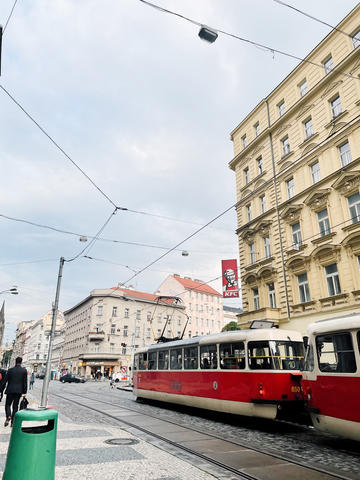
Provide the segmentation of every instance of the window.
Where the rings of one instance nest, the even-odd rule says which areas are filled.
[[[307,139],[314,135],[312,120],[310,117],[308,120],[307,120],[303,123],[305,132],[305,138]]]
[[[125,308],[124,313],[124,318],[129,318],[129,308]]]
[[[338,149],[342,165],[343,166],[345,166],[352,162],[352,160],[349,142],[348,141],[338,147]]]
[[[307,83],[305,79],[304,81],[299,84],[298,89],[299,87],[300,96],[302,97],[308,92]]]
[[[317,213],[318,219],[319,228],[320,236],[322,237],[327,235],[331,233],[330,227],[330,223],[329,221],[327,208],[326,208]]]
[[[331,56],[327,58],[327,60],[323,62],[324,69],[325,71],[325,75],[326,75],[333,70],[334,66],[333,64],[333,60]]]
[[[283,99],[278,105],[278,110],[280,118],[283,114],[284,114],[286,110],[285,106],[285,102]]]
[[[290,153],[290,145],[288,136],[287,136],[281,141],[282,145],[282,150],[283,156],[284,156]]]
[[[256,262],[256,258],[255,247],[254,243],[250,244],[249,245],[250,261],[251,264],[254,264]]]
[[[141,310],[137,310],[136,315],[136,320],[140,320],[141,318]]]
[[[242,138],[242,144],[244,149],[246,148],[247,144],[247,138],[245,134]]]
[[[176,349],[171,349],[170,352],[170,369],[173,370],[181,370],[182,368],[182,349],[180,348]]]
[[[135,331],[135,335],[138,339],[140,336],[140,327],[136,327]]]
[[[214,343],[214,345],[209,345],[201,346],[200,349],[200,368],[203,369],[214,369],[218,368],[217,365],[217,347]]]
[[[98,316],[101,316],[103,312],[103,306],[98,306],[97,313]]]
[[[316,346],[320,372],[325,372],[336,373],[340,372],[345,373],[352,373],[356,371],[356,364],[355,357],[351,335],[348,331],[343,333],[335,333],[316,336]]]
[[[270,308],[276,308],[276,299],[274,283],[269,283],[268,285],[269,303]]]
[[[116,326],[117,325],[113,324],[111,326],[111,334],[115,334],[116,330]]]
[[[302,273],[304,274],[297,275],[298,285],[299,291],[300,303],[305,303],[310,301],[310,295],[308,281],[307,277],[307,273]]]
[[[294,178],[292,177],[286,181],[286,185],[287,193],[289,199],[293,197],[295,194],[294,182]]]
[[[198,369],[198,350],[197,345],[196,347],[192,347],[184,348],[184,368],[185,370]],[[189,334],[191,333],[190,331]]]
[[[157,352],[149,352],[148,355],[148,370],[156,370],[157,368]]]
[[[330,102],[332,114],[333,118],[335,118],[340,114],[342,113],[342,110],[340,98],[338,95],[336,98],[335,98]]]
[[[260,126],[258,121],[254,126],[255,136],[256,138],[260,133]]]
[[[110,351],[112,354],[115,350],[115,344],[114,343],[110,343]]]
[[[151,321],[151,319],[152,315],[151,312],[147,312],[147,321]]]
[[[247,216],[248,221],[251,221],[252,217],[252,213],[251,204],[250,204],[246,206]]]
[[[321,179],[320,172],[320,166],[319,161],[316,161],[315,163],[310,166],[311,170],[312,180],[313,184],[317,183]]]
[[[117,306],[113,306],[112,312],[112,316],[115,317],[117,316]]]
[[[126,325],[124,325],[123,330],[123,336],[126,337],[128,336],[128,326]]]
[[[357,48],[360,44],[360,29],[353,34],[352,39],[353,44],[354,48]]]
[[[258,288],[254,288],[252,289],[253,295],[254,310],[258,310],[260,307],[259,297],[259,293]]]
[[[244,182],[246,186],[248,184],[250,180],[249,173],[249,168],[247,167],[243,170],[244,176]]]
[[[97,353],[99,352],[99,343],[95,343],[94,346],[94,352]]]
[[[245,369],[245,347],[243,342],[234,343],[220,344],[219,347],[220,369]]]
[[[337,266],[336,264],[332,264],[325,267],[326,278],[328,286],[328,290],[329,296],[333,296],[341,293],[341,291],[338,273]]]
[[[302,243],[302,238],[301,233],[300,222],[297,222],[291,226],[292,232],[292,237],[293,243],[292,247],[295,249],[299,249]]]
[[[262,195],[260,198],[259,196],[260,202],[261,213],[265,213],[266,209],[266,199],[265,195]]]
[[[263,172],[263,163],[261,155],[257,160],[257,165],[258,175],[262,174]]]
[[[278,369],[287,370],[302,369],[304,358],[304,351],[303,342],[281,341],[252,341],[248,343],[248,357],[250,369]]]
[[[360,197],[359,193],[355,193],[347,198],[350,213],[350,217],[353,224],[359,222],[360,220]]]
[[[264,248],[265,258],[267,258],[271,257],[270,242],[270,241],[269,237],[264,237]]]
[[[163,350],[158,352],[158,369],[161,370],[167,370],[169,365],[169,351],[167,350]]]
[[[151,328],[147,328],[147,332],[146,336],[147,338],[151,338]]]

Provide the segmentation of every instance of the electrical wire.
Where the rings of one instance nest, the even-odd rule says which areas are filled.
[[[299,9],[280,0],[272,0],[277,3],[279,3],[278,4],[289,8],[313,20],[324,25],[329,27],[334,30],[348,37],[353,38],[353,36],[342,30],[318,18],[303,11]]]
[[[8,216],[9,215],[0,214],[0,218],[3,218],[12,221],[28,224],[32,226],[38,227],[65,234],[75,236],[80,238],[85,237],[92,239],[95,236],[88,235],[83,233],[79,233],[61,229],[56,227],[49,226],[44,224],[41,224],[31,221]],[[170,248],[168,247],[155,245],[136,242],[124,241],[115,239],[111,239],[100,237],[96,240],[106,242],[117,243],[136,246],[156,249],[167,250]],[[193,250],[189,250],[189,252],[198,253],[217,253],[215,252],[211,252],[200,250],[201,251]],[[182,252],[182,249],[176,249],[176,251]],[[221,254],[226,254],[225,252],[221,252]]]
[[[208,27],[216,32],[232,38],[236,39],[253,46],[261,48],[273,54],[276,53],[297,60],[301,62],[307,63],[322,69],[325,67],[323,65],[302,57],[265,45],[259,43],[239,36],[209,25]],[[204,26],[204,24],[194,20],[190,18],[172,11],[165,9],[145,0],[137,0],[140,2],[152,7],[165,13],[170,13],[168,14],[174,15],[200,27]],[[347,74],[348,76],[357,80],[360,80],[360,78]]]
[[[127,283],[137,276],[142,273],[146,270],[151,266],[159,261],[173,251],[178,247],[196,235],[212,223],[217,220],[237,205],[237,201],[236,203],[232,205],[215,217],[206,224],[197,230],[180,242],[166,252],[146,266],[144,267],[126,281],[122,283],[126,284]]]
[[[122,207],[118,207],[114,202],[89,176],[65,151],[53,138],[30,114],[8,91],[4,86],[0,84],[0,87],[3,91],[23,112],[40,130],[50,141],[63,155],[67,158],[98,191],[101,195],[111,203],[116,209],[123,210],[127,210],[127,208]]]
[[[7,27],[12,16],[16,5],[18,0],[15,0],[14,4],[13,5],[7,20],[4,27],[3,28],[3,34],[4,34]]]
[[[113,217],[117,212],[118,208],[115,208],[115,209],[107,219],[95,236],[95,238],[94,236],[88,245],[87,245],[76,255],[73,258],[64,260],[67,262],[71,262],[75,260],[81,256],[85,251],[89,251],[94,245],[98,239],[99,236],[109,223]]]

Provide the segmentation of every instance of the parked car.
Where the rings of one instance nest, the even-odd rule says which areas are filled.
[[[63,383],[81,383],[81,379],[79,376],[72,374],[68,373],[60,377],[60,382]]]

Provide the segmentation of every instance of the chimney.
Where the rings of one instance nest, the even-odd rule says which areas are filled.
[[[175,273],[172,275],[175,277],[180,278],[180,275]]]

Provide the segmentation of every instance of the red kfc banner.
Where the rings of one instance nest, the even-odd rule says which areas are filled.
[[[222,272],[223,294],[223,298],[239,297],[238,274],[237,266],[237,262],[236,258],[231,260],[222,260]]]

